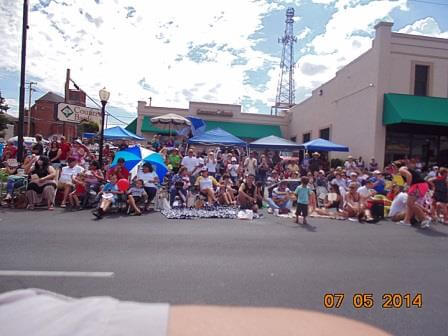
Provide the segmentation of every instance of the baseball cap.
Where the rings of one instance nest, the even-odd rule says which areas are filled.
[[[377,170],[376,170],[372,173],[375,174],[381,174],[381,171]]]
[[[356,172],[352,172],[351,171],[350,176],[358,176]]]
[[[207,167],[203,167],[202,169],[201,167],[201,172],[208,171]]]

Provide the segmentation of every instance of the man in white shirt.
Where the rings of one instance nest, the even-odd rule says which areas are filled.
[[[256,175],[257,159],[255,158],[255,154],[253,151],[250,155],[250,157],[246,158],[244,162],[244,166],[246,175],[253,174],[251,175]]]
[[[72,191],[73,185],[73,178],[84,171],[84,168],[78,165],[76,159],[70,156],[67,160],[68,166],[63,167],[61,171],[58,183],[58,189],[64,190],[64,194],[63,199],[61,203],[61,208],[65,208],[69,193]]]
[[[345,161],[344,165],[345,171],[346,169],[347,174],[349,174],[353,172],[357,172],[358,170],[357,166],[355,161],[354,161],[352,156],[348,156],[347,161]]]
[[[194,156],[194,152],[193,149],[189,149],[188,154],[188,156],[183,157],[181,164],[181,165],[186,167],[189,174],[191,175],[195,169],[198,165],[198,159]]]
[[[406,211],[406,207],[408,196],[408,194],[404,192],[400,192],[394,199],[391,205],[390,210],[388,216],[392,221],[397,222],[404,220]]]

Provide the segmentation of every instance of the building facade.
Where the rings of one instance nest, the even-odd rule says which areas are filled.
[[[444,39],[397,33],[391,31],[393,23],[381,22],[375,26],[376,32],[371,49],[338,71],[335,77],[312,92],[312,96],[290,110],[291,120],[289,136],[294,137],[298,143],[320,137],[349,146],[351,155],[368,159],[375,157],[380,164],[407,157],[418,157],[429,164],[437,162],[444,164],[448,162],[448,40]],[[333,158],[342,154],[332,153]]]
[[[143,101],[138,101],[138,117],[128,127],[128,129],[139,135],[144,137],[149,140],[155,134],[166,134],[169,132],[160,130],[152,125],[150,119],[154,117],[170,113],[178,114],[185,117],[190,116],[201,118],[206,122],[207,130],[217,128],[221,128],[244,140],[250,141],[271,135],[276,135],[280,137],[288,137],[289,116],[285,115],[274,116],[261,114],[245,113],[241,111],[241,105],[194,102],[190,102],[188,108],[172,108],[152,106]]]

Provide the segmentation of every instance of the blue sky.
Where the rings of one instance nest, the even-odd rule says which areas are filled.
[[[448,38],[448,6],[448,0],[398,0],[394,1],[378,0],[199,0],[192,1],[84,0],[30,0],[27,79],[39,83],[32,99],[36,99],[48,91],[63,93],[66,68],[71,68],[73,78],[88,94],[96,99],[98,90],[105,86],[111,91],[110,112],[126,123],[136,116],[137,101],[152,98],[155,106],[187,107],[190,100],[225,103],[238,103],[243,105],[243,112],[268,113],[274,101],[280,70],[281,45],[276,41],[283,34],[286,7],[294,7],[296,15],[294,29],[298,39],[295,49],[296,102],[305,99],[315,87],[332,78],[337,70],[370,48],[374,24],[381,20],[394,21],[393,31],[428,35]],[[21,28],[21,0],[0,0],[2,46],[0,50],[0,89],[10,105],[12,114],[17,113]]]

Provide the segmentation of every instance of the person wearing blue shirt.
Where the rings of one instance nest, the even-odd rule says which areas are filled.
[[[385,186],[385,181],[380,171],[377,170],[373,172],[374,177],[373,175],[372,179],[374,182],[373,189],[378,193],[376,194],[386,195]]]
[[[299,224],[299,216],[303,216],[303,225],[307,225],[307,221],[306,218],[308,214],[308,209],[310,197],[312,194],[312,190],[308,187],[309,179],[306,177],[302,177],[301,180],[301,185],[298,186],[295,191],[295,194],[297,198],[296,220],[295,221],[296,224]]]
[[[101,194],[101,202],[99,208],[92,214],[98,219],[102,219],[104,215],[112,204],[116,202],[118,198],[118,194],[119,195],[124,193],[118,189],[117,182],[118,180],[117,175],[113,174],[109,176],[110,182],[106,183],[100,194]]]

